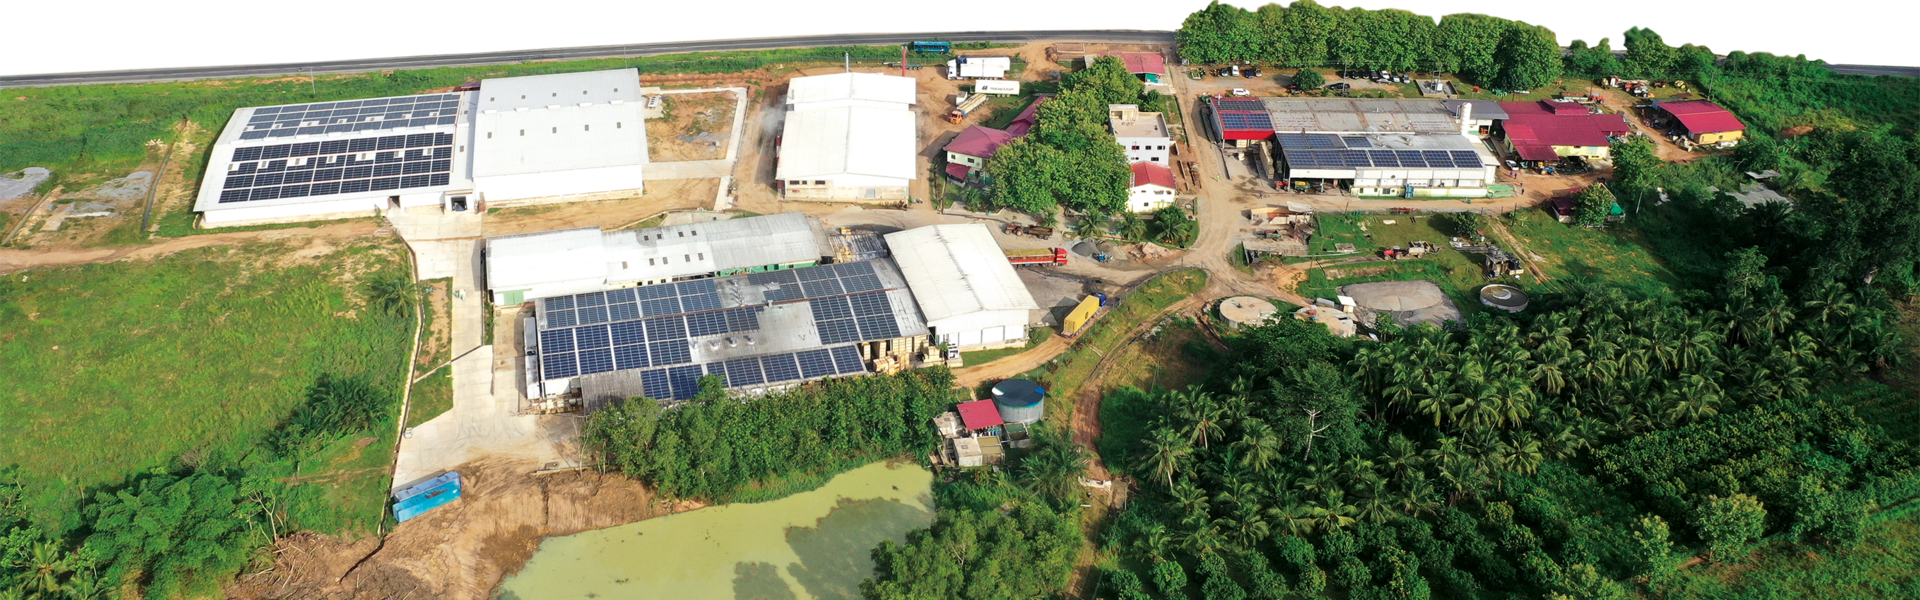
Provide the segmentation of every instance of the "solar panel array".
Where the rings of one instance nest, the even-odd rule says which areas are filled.
[[[432,132],[235,148],[231,160],[231,167],[223,181],[218,202],[229,203],[406,189],[449,185],[452,167],[454,135]]]
[[[459,94],[430,94],[424,95],[256,108],[239,137],[243,140],[343,132],[377,131],[403,127],[455,124],[460,100]]]
[[[1478,154],[1469,150],[1391,150],[1374,148],[1372,141],[1365,138],[1315,134],[1282,134],[1276,136],[1282,148],[1282,154],[1289,168],[1304,169],[1403,168],[1440,169],[1477,169],[1483,166],[1482,160]]]
[[[828,348],[741,358],[692,366],[693,339],[759,331],[763,305],[723,309],[719,280],[703,279],[542,299],[545,321],[539,335],[539,369],[543,380],[623,370],[647,369],[641,375],[649,397],[684,399],[699,391],[693,382],[704,374],[723,375],[729,387],[773,383],[866,372],[856,347],[841,344],[899,337],[900,329],[880,278],[870,263],[858,262],[747,274],[747,283],[763,286],[768,302],[809,301],[821,345]]]
[[[1216,111],[1225,112],[1254,112],[1267,113],[1265,101],[1249,98],[1222,98],[1214,100],[1214,107]]]

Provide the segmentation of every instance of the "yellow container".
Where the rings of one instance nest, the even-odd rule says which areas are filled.
[[[1087,296],[1064,320],[1064,330],[1066,335],[1074,335],[1080,332],[1098,311],[1100,307],[1100,299],[1094,296]]]

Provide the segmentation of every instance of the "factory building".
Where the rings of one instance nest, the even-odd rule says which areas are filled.
[[[884,203],[900,203],[908,200],[908,186],[919,174],[916,165],[916,124],[911,107],[916,101],[913,79],[870,73],[842,73],[829,75],[796,78],[789,83],[786,118],[777,155],[776,174],[784,199]]]
[[[486,281],[495,305],[511,305],[542,298],[700,278],[812,266],[831,253],[824,229],[818,221],[798,212],[611,232],[594,227],[490,237],[484,249]]]
[[[1482,122],[1498,123],[1501,113],[1485,119],[1475,117],[1477,103],[1448,103],[1440,99],[1216,98],[1206,106],[1214,136],[1235,152],[1252,152],[1259,168],[1273,167],[1272,178],[1300,187],[1341,187],[1360,195],[1408,197],[1483,197],[1490,194],[1489,187],[1496,179],[1498,160],[1477,138]]]
[[[1033,321],[1033,312],[1040,309],[985,225],[975,224],[948,224],[923,227],[888,234],[884,237],[906,281],[912,289],[936,343],[948,344],[969,350],[1025,345],[1028,325]]]
[[[473,181],[485,201],[496,206],[517,201],[618,192],[637,194],[642,190],[642,167],[649,161],[644,119],[645,102],[636,69],[485,79],[478,94],[474,139]]]

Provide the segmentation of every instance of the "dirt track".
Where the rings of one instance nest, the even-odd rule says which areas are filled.
[[[201,234],[175,238],[165,238],[148,245],[66,250],[0,250],[0,274],[38,267],[108,262],[120,260],[151,259],[193,249],[261,240],[277,240],[297,238],[344,238],[374,234],[379,228],[376,224],[364,221],[353,221],[308,228]]]

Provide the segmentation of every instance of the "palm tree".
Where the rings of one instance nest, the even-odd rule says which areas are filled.
[[[1204,518],[1208,515],[1210,505],[1207,494],[1190,480],[1184,478],[1171,490],[1174,506],[1178,508],[1183,515],[1183,519],[1189,519],[1197,517]]]
[[[1166,479],[1169,490],[1173,487],[1172,475],[1178,470],[1182,462],[1191,454],[1192,450],[1188,442],[1172,429],[1164,426],[1154,429],[1146,443],[1150,451],[1147,461],[1150,468],[1155,475]]]
[[[1374,460],[1386,468],[1390,474],[1396,478],[1403,477],[1419,468],[1423,462],[1415,445],[1405,436],[1398,434],[1394,434],[1387,441],[1386,450]]]
[[[1411,517],[1417,517],[1423,514],[1432,514],[1439,503],[1435,500],[1436,492],[1433,486],[1427,479],[1425,473],[1416,471],[1402,481],[1401,488],[1401,507],[1404,513]]]
[[[1183,392],[1173,392],[1177,414],[1187,426],[1190,442],[1204,448],[1209,447],[1209,438],[1220,435],[1222,431],[1223,408],[1209,393],[1199,390],[1197,386],[1191,386]]]
[[[1384,523],[1391,519],[1395,516],[1386,480],[1375,478],[1362,483],[1360,497],[1355,506],[1355,512],[1354,516],[1358,519],[1377,524]]]
[[[1070,497],[1079,486],[1079,480],[1085,475],[1087,458],[1086,451],[1065,437],[1053,434],[1044,428],[1037,432],[1035,449],[1021,459],[1018,465],[1019,473],[1030,489],[1047,497],[1060,501]]]
[[[1236,549],[1241,550],[1252,548],[1271,534],[1271,527],[1265,516],[1265,512],[1257,504],[1251,503],[1238,504],[1228,523],[1225,533]]]
[[[33,546],[32,555],[28,563],[28,576],[22,589],[33,590],[36,596],[43,594],[50,595],[60,591],[59,578],[72,570],[65,557],[61,555],[57,544],[49,541],[40,541]]]
[[[1263,421],[1258,419],[1248,419],[1242,426],[1242,436],[1231,445],[1232,449],[1240,454],[1240,464],[1249,467],[1256,473],[1265,473],[1281,455],[1283,442],[1276,432]]]
[[[1530,475],[1536,472],[1544,459],[1539,440],[1529,438],[1523,442],[1510,445],[1504,443],[1500,445],[1500,463],[1507,471],[1526,475]]]
[[[1351,526],[1355,521],[1353,515],[1358,511],[1355,507],[1345,502],[1344,492],[1337,490],[1328,490],[1321,498],[1309,501],[1297,507],[1300,515],[1310,522],[1313,529],[1325,532],[1330,532]]]

